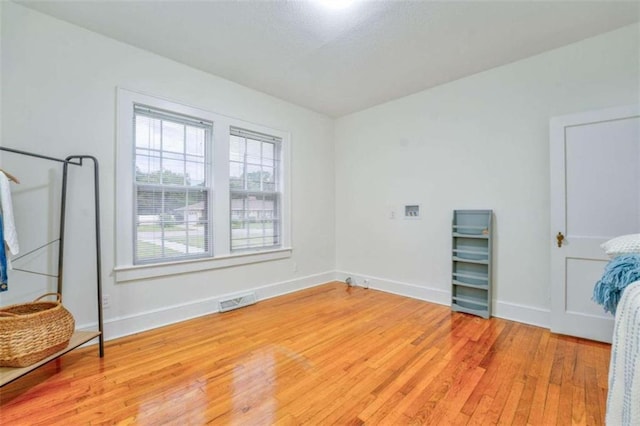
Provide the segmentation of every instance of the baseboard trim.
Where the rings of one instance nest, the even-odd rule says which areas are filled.
[[[549,329],[550,327],[550,311],[532,306],[500,301],[496,301],[494,304],[494,310],[493,315],[500,318],[536,326]]]
[[[254,291],[258,301],[265,300],[323,284],[336,280],[343,281],[348,277],[352,278],[354,285],[363,287],[368,285],[369,288],[389,293],[447,306],[450,302],[450,292],[433,287],[402,282],[364,274],[341,271],[330,271],[243,290],[243,293]],[[176,323],[209,314],[219,312],[219,300],[234,295],[229,293],[182,304],[178,304],[159,309],[104,320],[104,340],[109,340]],[[493,316],[545,328],[550,328],[550,311],[526,305],[500,301],[494,301]],[[89,323],[77,326],[79,330],[91,331],[97,329],[97,323]]]
[[[444,291],[435,287],[412,284],[380,278],[363,274],[340,271],[336,271],[336,279],[343,282],[347,277],[351,277],[355,285],[360,286],[366,286],[365,280],[368,281],[369,288],[416,299],[422,300],[447,306],[450,305],[451,295],[450,291]],[[549,310],[542,309],[526,305],[500,301],[494,301],[493,310],[492,314],[496,317],[545,328],[550,328]]]
[[[162,308],[104,320],[104,340],[110,340],[164,326],[206,315],[219,312],[219,300],[234,295],[227,293],[210,298],[202,299],[187,303],[169,306]],[[259,301],[268,299],[322,284],[335,280],[335,273],[332,271],[308,276],[243,290],[243,293],[254,291]],[[97,323],[80,324],[77,329],[89,331],[97,329]]]
[[[387,279],[358,273],[353,273],[341,271],[336,271],[336,279],[343,282],[347,277],[351,277],[354,285],[368,287],[364,280],[367,280],[369,288],[412,298],[426,301],[443,305],[449,305],[450,301],[450,293],[434,287],[419,285],[397,281]]]
[[[252,289],[256,292],[258,300],[264,300],[298,291],[330,282],[336,280],[335,272],[333,271],[312,275],[291,280],[259,287]]]

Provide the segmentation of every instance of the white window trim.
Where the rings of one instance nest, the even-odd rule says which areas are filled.
[[[116,188],[115,246],[116,252],[116,265],[114,269],[116,282],[121,282],[228,267],[280,259],[291,256],[291,226],[290,137],[289,133],[233,118],[223,116],[215,113],[176,102],[118,87],[117,96]],[[133,104],[143,104],[156,108],[203,119],[213,122],[213,157],[209,180],[213,182],[211,194],[213,213],[213,257],[138,265],[133,264],[134,225],[133,220],[134,193],[133,176],[134,135],[133,122]],[[252,131],[273,135],[282,139],[280,177],[282,195],[281,206],[282,212],[281,247],[274,250],[245,251],[231,253],[230,244],[229,150],[230,127],[245,128]]]
[[[166,262],[155,264],[148,264],[124,266],[119,266],[114,269],[116,282],[126,282],[157,277],[181,274],[238,266],[275,260],[283,259],[291,257],[292,252],[291,248],[273,250],[229,255],[211,258],[183,260],[172,262]]]

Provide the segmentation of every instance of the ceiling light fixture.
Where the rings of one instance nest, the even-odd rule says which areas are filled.
[[[338,10],[345,9],[352,5],[355,1],[356,0],[315,0],[319,3],[325,7],[329,9]]]

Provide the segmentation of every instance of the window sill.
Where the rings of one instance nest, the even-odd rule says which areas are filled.
[[[115,281],[119,283],[146,279],[170,275],[174,275],[209,270],[231,267],[282,259],[289,258],[292,252],[291,248],[266,251],[245,253],[222,256],[214,258],[188,260],[168,263],[162,263],[142,265],[136,265],[118,266],[114,268]]]

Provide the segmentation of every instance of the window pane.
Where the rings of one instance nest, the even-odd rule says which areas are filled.
[[[150,149],[157,150],[162,150],[162,120],[156,119],[150,119]]]
[[[191,126],[187,126],[186,131],[186,153],[190,155],[203,156],[205,155],[205,129],[195,127]]]
[[[193,186],[204,186],[205,182],[205,166],[203,162],[187,162],[185,165],[187,170],[186,177],[186,185]]]
[[[151,155],[139,154],[136,157],[136,182],[145,183],[160,183],[160,157]]]
[[[167,185],[185,185],[185,181],[184,168],[185,166],[184,161],[176,160],[166,159],[163,161],[162,180],[162,184]]]
[[[150,143],[151,139],[151,130],[150,117],[142,116],[136,116],[135,129],[136,134],[135,139],[136,147],[140,147],[150,149],[151,147]]]
[[[247,160],[248,163],[256,164],[260,164],[261,156],[261,148],[262,142],[258,141],[247,139],[247,146],[246,150]]]
[[[274,167],[275,165],[275,161],[272,159],[267,158],[263,158],[262,163],[263,166],[270,167]]]
[[[163,142],[162,147],[163,151],[183,153],[185,152],[184,140],[185,126],[181,124],[163,120],[162,135],[162,140]]]
[[[204,191],[176,190],[168,190],[160,188],[139,188],[137,195],[138,205],[137,214],[137,260],[149,260],[191,255],[204,253],[209,251],[208,231],[209,227],[208,214],[208,192]]]
[[[149,262],[196,256],[211,253],[208,197],[209,191],[206,171],[209,163],[205,156],[207,151],[206,146],[210,141],[211,130],[175,121],[170,117],[160,119],[155,116],[161,112],[153,112],[154,116],[145,116],[143,112],[136,111],[136,172],[137,194],[135,262]]]
[[[267,167],[263,167],[262,172],[262,186],[264,191],[275,191],[275,172],[273,168]]]
[[[275,144],[271,143],[263,143],[263,154],[262,154],[264,159],[268,159],[272,160],[275,159]]]
[[[136,115],[135,124],[135,143],[137,148],[142,148],[154,150],[158,150],[161,149],[161,120],[141,115]]]
[[[244,161],[245,147],[245,139],[235,136],[230,136],[230,161]]]
[[[279,220],[277,208],[279,197],[276,195],[263,195],[259,196],[235,193],[231,193],[231,237],[232,249],[241,249],[263,247],[271,247],[279,245]]]
[[[230,189],[244,189],[244,182],[243,163],[230,162]]]
[[[247,170],[246,176],[247,188],[245,189],[252,191],[261,191],[261,178],[262,174],[260,166],[251,165],[247,165],[246,171]]]

